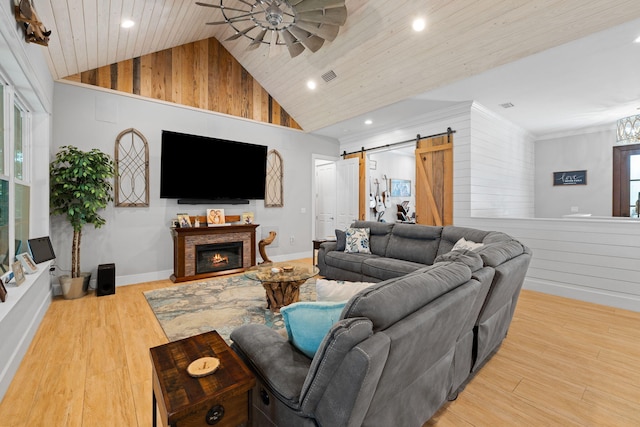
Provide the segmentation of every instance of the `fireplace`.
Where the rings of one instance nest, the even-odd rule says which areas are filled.
[[[170,278],[174,282],[181,282],[191,280],[196,280],[244,271],[252,266],[256,265],[256,224],[232,224],[227,226],[215,227],[202,227],[172,228],[171,232],[173,240],[174,254],[173,266],[174,271]],[[242,245],[237,268],[233,269],[223,261],[217,260],[214,270],[207,273],[196,273],[196,267],[198,256],[196,247],[211,245],[226,245],[232,243]],[[220,254],[221,258],[228,257],[227,263],[236,263],[234,256]],[[203,270],[201,266],[198,271]]]
[[[243,267],[243,242],[230,242],[196,245],[196,274],[201,274],[221,271],[238,269]]]

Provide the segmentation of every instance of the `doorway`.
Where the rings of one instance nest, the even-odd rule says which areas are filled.
[[[320,239],[335,238],[335,229],[345,229],[354,221],[358,219],[359,194],[359,164],[358,159],[332,160],[328,159],[314,159],[314,189],[315,193],[314,212],[314,239]]]

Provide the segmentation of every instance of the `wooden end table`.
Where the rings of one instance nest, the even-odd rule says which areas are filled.
[[[306,282],[306,280],[319,274],[319,270],[316,266],[308,264],[283,262],[276,264],[262,264],[258,266],[251,267],[244,275],[248,278],[261,282],[265,290],[266,295],[267,307],[273,312],[279,312],[281,307],[299,301],[299,287]],[[273,268],[280,269],[276,273]]]
[[[251,389],[255,386],[255,377],[239,357],[226,343],[216,331],[212,331],[149,349],[152,365],[153,397],[153,427],[157,426],[156,404],[160,412],[163,426],[180,427],[189,427],[215,425],[219,427],[250,426]],[[191,377],[187,371],[189,363],[206,356],[219,358],[220,366],[214,373],[198,378]]]

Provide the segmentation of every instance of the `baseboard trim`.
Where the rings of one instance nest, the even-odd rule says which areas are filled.
[[[581,287],[564,283],[553,282],[539,279],[526,278],[524,283],[523,288],[563,297],[570,298],[591,303],[609,306],[632,311],[640,312],[640,298],[634,295],[626,294],[621,294],[597,289]]]

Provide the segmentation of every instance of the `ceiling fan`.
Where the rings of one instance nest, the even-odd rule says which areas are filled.
[[[207,25],[230,25],[236,33],[224,41],[235,40],[243,36],[251,40],[248,49],[255,49],[262,44],[269,45],[272,52],[276,46],[286,46],[292,58],[297,56],[307,48],[312,52],[316,52],[324,44],[325,40],[333,41],[337,37],[340,27],[346,22],[347,12],[344,0],[219,0],[219,4],[196,2],[197,5],[219,9],[224,19],[223,21],[208,22]]]

